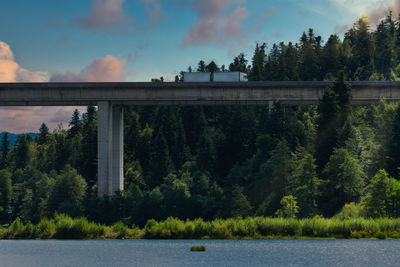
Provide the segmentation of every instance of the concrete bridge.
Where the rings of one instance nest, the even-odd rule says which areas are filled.
[[[234,83],[0,83],[0,106],[77,106],[98,105],[98,196],[112,195],[119,190],[123,190],[123,105],[266,105],[272,105],[273,101],[279,101],[283,104],[295,105],[302,104],[317,104],[323,93],[323,89],[333,84],[330,82],[238,82]],[[383,99],[390,101],[400,101],[400,82],[351,82],[353,90],[353,104],[368,104],[375,103]]]

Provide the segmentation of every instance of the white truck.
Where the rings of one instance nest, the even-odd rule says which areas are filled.
[[[183,82],[246,82],[248,81],[247,74],[240,72],[184,72],[183,75]]]

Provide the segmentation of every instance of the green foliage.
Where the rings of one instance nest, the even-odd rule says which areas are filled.
[[[71,215],[76,216],[80,215],[82,208],[82,202],[83,202],[86,190],[86,183],[84,179],[78,174],[76,170],[69,165],[67,165],[56,178],[55,183],[48,202],[48,206],[51,211],[63,212]]]
[[[353,202],[352,202],[344,205],[340,212],[337,213],[333,218],[341,220],[345,220],[349,219],[358,218],[362,217],[363,213],[363,207],[359,204],[357,204]]]
[[[296,218],[296,214],[299,212],[299,208],[297,205],[296,197],[295,197],[291,195],[287,195],[289,196],[284,196],[280,202],[281,206],[281,207],[276,213],[277,216],[283,218]]]
[[[325,188],[323,197],[327,199],[326,210],[328,215],[332,215],[340,210],[340,209],[345,203],[354,202],[359,202],[360,199],[365,178],[365,175],[356,157],[355,159],[345,148],[338,148],[340,149],[335,149],[324,169],[323,174],[326,179]]]
[[[243,188],[239,187],[240,186],[235,185],[232,190],[230,208],[232,217],[238,217],[240,216],[245,217],[251,215],[252,213],[253,208],[250,203],[247,199],[243,192]]]
[[[8,134],[9,133],[5,132],[1,141],[1,145],[0,149],[1,153],[0,164],[0,169],[3,169],[7,167],[8,158],[8,154],[10,149],[10,142],[8,138]]]
[[[2,223],[8,223],[11,215],[12,186],[11,183],[11,173],[7,170],[3,169],[5,170],[0,170],[0,222]]]
[[[192,246],[190,249],[190,251],[199,251],[203,252],[206,251],[206,247],[204,246]]]
[[[400,204],[400,182],[397,180],[389,177],[387,172],[384,170],[380,170],[371,180],[371,181],[367,188],[367,194],[364,199],[362,203],[365,211],[366,216],[375,218],[384,217],[398,217],[399,213],[398,208]]]
[[[322,181],[317,177],[315,160],[311,154],[306,154],[303,158],[299,160],[298,164],[293,174],[293,179],[295,184],[294,195],[298,201],[298,205],[301,207],[300,212],[301,217],[314,216],[317,212],[317,201],[321,194],[321,187]]]

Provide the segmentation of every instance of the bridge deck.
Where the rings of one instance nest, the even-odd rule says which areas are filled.
[[[110,83],[0,83],[0,106],[77,106],[96,105],[101,101],[111,101],[117,105],[139,105],[200,104],[209,105],[232,104],[264,104],[277,100],[285,104],[317,104],[323,93],[323,89],[333,84],[329,82],[317,82],[245,82],[223,83],[148,83],[132,83],[128,82]],[[358,104],[367,104],[377,102],[384,98],[390,101],[400,101],[400,82],[351,82],[353,89],[353,103]]]

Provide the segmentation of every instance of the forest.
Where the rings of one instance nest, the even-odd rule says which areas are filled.
[[[187,71],[239,71],[247,73],[250,81],[334,81],[334,85],[326,89],[318,105],[283,106],[277,101],[271,110],[266,106],[127,106],[124,112],[124,164],[125,190],[111,197],[97,198],[97,130],[96,107],[89,106],[82,115],[76,110],[72,115],[68,129],[58,128],[50,132],[45,123],[41,125],[37,136],[20,135],[14,147],[10,146],[7,134],[0,141],[0,224],[9,224],[14,221],[37,224],[45,218],[53,218],[65,214],[74,218],[84,217],[97,223],[112,225],[120,221],[127,225],[145,226],[147,222],[162,221],[172,218],[183,220],[201,219],[207,221],[221,219],[255,217],[306,218],[396,218],[400,216],[400,104],[383,101],[376,105],[351,106],[351,87],[346,81],[400,80],[400,20],[389,14],[380,24],[371,26],[365,18],[361,18],[344,34],[343,41],[334,33],[325,41],[311,29],[303,33],[296,43],[257,44],[250,59],[242,52],[226,66],[200,60],[197,66],[189,67]],[[177,74],[175,82],[181,82],[181,75]]]

